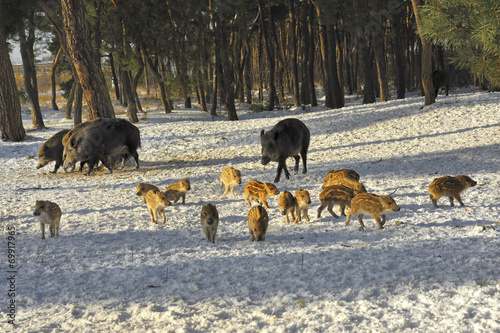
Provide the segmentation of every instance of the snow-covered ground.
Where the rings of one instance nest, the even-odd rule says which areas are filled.
[[[2,229],[0,330],[11,329],[9,302],[15,301],[15,324],[20,332],[367,332],[500,332],[500,94],[467,89],[453,91],[448,97],[439,95],[436,105],[423,107],[423,96],[363,106],[357,98],[348,98],[346,107],[335,111],[321,107],[257,113],[240,110],[240,121],[230,122],[219,116],[214,118],[198,110],[177,110],[167,115],[159,109],[149,110],[138,125],[141,133],[140,170],[130,166],[110,174],[104,170],[87,177],[80,172],[49,174],[54,164],[36,170],[38,147],[55,132],[72,126],[72,120],[64,120],[64,111],[44,110],[45,131],[31,131],[22,143],[0,142],[0,220]],[[248,206],[243,199],[243,184],[253,179],[272,183],[278,164],[260,165],[260,129],[268,129],[285,117],[297,117],[309,127],[311,134],[307,175],[300,173],[277,183],[279,191],[305,189],[311,193],[310,222],[286,224],[278,209],[278,197],[268,199],[270,222],[265,242],[250,242],[247,225]],[[316,217],[323,178],[330,169],[355,169],[370,193],[392,194],[402,211],[388,215],[387,227],[379,231],[372,217],[365,217],[366,230],[360,232],[357,220],[344,227],[345,217],[335,219],[325,210],[320,218]],[[190,179],[192,187],[184,205],[177,203],[167,209],[167,224],[152,225],[145,205],[135,193],[138,182],[149,182],[162,188],[183,178]],[[466,207],[450,207],[448,200],[442,197],[439,210],[432,206],[427,187],[436,176],[467,174],[479,183],[462,194]],[[43,240],[33,212],[36,199],[57,202],[63,212],[59,237]],[[200,207],[208,202],[218,206],[220,221],[215,244],[208,243],[200,225]],[[226,165],[240,169],[244,183],[236,188],[235,195],[223,196],[219,184],[219,174]],[[8,246],[15,252],[15,266],[8,267]],[[32,125],[29,115],[24,114],[26,129]],[[16,295],[6,296],[13,287]],[[9,228],[12,242],[8,244]]]

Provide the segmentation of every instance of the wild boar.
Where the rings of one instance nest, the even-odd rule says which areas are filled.
[[[297,223],[297,220],[295,214],[296,207],[297,203],[295,197],[288,191],[283,191],[280,195],[278,200],[279,204],[279,209],[281,213],[285,216],[285,222],[290,224],[289,213],[292,217],[293,222]]]
[[[172,184],[167,187],[165,192],[167,193],[174,198],[174,203],[178,203],[177,202],[181,197],[182,199],[182,204],[185,204],[185,197],[187,192],[191,190],[191,187],[189,179],[181,179],[180,181]]]
[[[262,156],[261,163],[266,166],[270,161],[278,162],[277,174],[274,182],[279,182],[282,170],[284,170],[286,178],[290,179],[290,174],[286,166],[286,159],[292,156],[295,160],[294,172],[298,172],[299,162],[299,153],[302,158],[303,165],[303,169],[302,173],[307,173],[307,153],[310,141],[310,132],[306,125],[300,120],[293,118],[288,118],[279,122],[270,130],[266,132],[262,129],[261,134],[261,144],[262,148],[261,152]]]
[[[140,136],[139,129],[128,121],[123,119],[115,119],[99,119],[91,122],[73,133],[66,142],[64,155],[65,161],[65,166],[72,166],[78,161],[88,161],[89,169],[86,175],[89,175],[96,163],[100,160],[106,168],[112,172],[112,168],[108,161],[108,157],[116,155],[121,155],[125,156],[129,154],[135,159],[137,169],[139,164],[137,149],[140,145]]]
[[[308,191],[300,189],[295,192],[295,196],[297,205],[296,211],[297,217],[297,221],[301,221],[301,220],[303,216],[308,223],[309,221],[308,210],[311,203],[310,195]]]
[[[334,205],[339,205],[341,215],[345,216],[345,207],[351,205],[351,201],[358,192],[351,189],[345,186],[341,185],[326,186],[319,195],[319,197],[321,204],[318,210],[317,217],[320,218],[322,210],[326,207],[332,216],[336,218],[340,217],[334,213],[333,210]]]
[[[37,199],[35,206],[34,214],[37,218],[39,222],[41,231],[41,239],[45,239],[45,224],[49,224],[50,237],[59,237],[58,233],[62,212],[59,206],[55,203],[48,201],[38,201]]]
[[[139,183],[137,187],[136,195],[141,197],[144,203],[146,203],[146,198],[145,200],[146,195],[149,191],[150,190],[154,190],[158,192],[160,192],[160,190],[154,185],[146,183]]]
[[[461,206],[465,206],[461,199],[460,193],[465,190],[478,184],[472,179],[468,176],[464,175],[459,175],[454,177],[448,176],[443,177],[435,179],[433,181],[429,186],[430,198],[434,206],[438,209],[437,201],[439,198],[445,196],[449,198],[451,206],[454,206],[454,198],[458,201]]]
[[[269,196],[277,195],[280,193],[275,186],[271,183],[262,183],[254,180],[247,183],[244,188],[245,197],[244,198],[247,203],[251,206],[251,202],[249,200],[257,201],[264,205],[268,210],[269,208],[268,204],[266,200]]]
[[[367,192],[366,187],[361,183],[360,182],[349,177],[332,177],[326,181],[327,182],[323,184],[323,188],[324,188],[335,185],[342,185],[347,187],[358,192]]]
[[[265,241],[265,238],[269,221],[267,211],[261,206],[255,206],[250,209],[248,216],[248,224],[250,236],[250,242],[255,240],[260,241]]]
[[[322,188],[324,188],[328,186],[334,185],[334,182],[341,178],[348,178],[353,180],[359,182],[360,176],[356,171],[349,169],[344,169],[340,170],[330,170],[327,174],[324,179]]]
[[[223,194],[225,197],[229,190],[231,190],[231,193],[234,194],[234,189],[237,185],[241,184],[241,176],[240,171],[231,167],[225,167],[221,173],[220,178],[220,185],[221,189],[225,185],[225,190]]]
[[[365,228],[362,217],[366,214],[370,214],[375,220],[380,230],[384,228],[383,227],[386,222],[386,215],[387,213],[400,211],[400,207],[396,203],[390,196],[380,196],[369,193],[358,193],[351,201],[351,210],[347,214],[345,225],[349,225],[351,216],[356,215],[358,216],[358,220],[363,230]]]
[[[202,228],[208,239],[211,243],[215,243],[215,237],[218,228],[219,218],[218,212],[216,206],[211,204],[207,204],[202,206],[201,215],[201,224]]]
[[[41,168],[45,166],[50,162],[55,161],[55,165],[54,170],[49,173],[56,173],[59,167],[63,165],[63,151],[64,149],[62,141],[63,137],[71,130],[65,129],[58,132],[45,141],[39,148],[38,153],[38,162],[36,167],[37,169]]]
[[[158,221],[158,213],[163,217],[163,223],[167,223],[166,222],[165,208],[171,205],[166,196],[164,192],[158,191],[153,189],[148,191],[145,197],[146,202],[149,214],[150,214],[151,220],[156,225]]]
[[[432,81],[435,92],[435,96],[436,98],[438,96],[438,92],[441,87],[444,87],[446,96],[448,96],[449,86],[449,76],[447,72],[443,70],[435,70],[432,74]]]

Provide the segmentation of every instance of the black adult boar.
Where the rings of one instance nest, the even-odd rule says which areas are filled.
[[[63,149],[64,149],[62,141],[63,137],[71,130],[66,129],[58,132],[48,139],[39,147],[38,154],[38,162],[36,167],[37,169],[41,168],[45,166],[50,162],[55,161],[55,169],[49,173],[56,173],[59,168],[63,163]]]
[[[449,76],[447,72],[443,70],[435,70],[432,74],[432,80],[435,91],[435,96],[437,97],[439,89],[439,88],[444,87],[446,96],[448,96],[449,86]]]
[[[81,128],[73,133],[69,139],[65,147],[65,166],[69,166],[73,165],[78,161],[87,161],[89,167],[86,174],[89,175],[96,163],[100,160],[106,168],[112,172],[112,167],[108,161],[110,157],[118,155],[126,156],[128,153],[136,160],[136,168],[139,168],[139,163],[137,149],[140,145],[140,136],[139,129],[128,121],[123,119],[98,119]]]
[[[279,122],[270,130],[266,132],[262,129],[261,134],[262,155],[261,164],[266,165],[271,161],[277,161],[278,165],[277,174],[274,182],[279,182],[282,170],[284,170],[286,178],[289,179],[290,175],[286,166],[286,158],[290,157],[294,157],[295,161],[294,171],[297,172],[299,164],[299,152],[303,162],[303,173],[307,173],[307,152],[310,140],[310,134],[309,130],[303,122],[294,118],[288,118]]]

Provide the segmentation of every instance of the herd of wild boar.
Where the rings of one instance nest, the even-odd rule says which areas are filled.
[[[62,165],[65,170],[75,168],[76,162],[80,162],[80,172],[86,163],[88,176],[99,161],[111,172],[116,164],[133,157],[139,169],[139,162],[137,150],[140,146],[140,137],[138,128],[126,120],[120,119],[99,119],[94,121],[82,123],[69,130],[61,130],[43,143],[39,149],[37,169],[43,167],[55,160],[54,174]],[[399,211],[399,207],[390,195],[382,196],[367,192],[366,188],[360,181],[360,176],[356,171],[349,169],[329,171],[325,177],[319,197],[320,205],[317,211],[318,219],[325,207],[334,218],[340,217],[332,209],[338,205],[340,215],[346,216],[345,226],[349,225],[352,216],[356,216],[360,224],[360,229],[364,229],[363,216],[370,215],[381,230],[386,222],[386,214]],[[288,191],[280,192],[274,184],[253,180],[246,183],[243,190],[245,202],[252,206],[251,199],[259,204],[250,208],[247,218],[250,240],[264,241],[269,222],[267,197],[279,195],[279,210],[285,217],[285,223],[309,221],[308,213],[311,202],[310,193],[306,190],[299,189],[293,194]],[[307,173],[307,152],[310,140],[310,132],[303,122],[293,117],[278,122],[270,131],[261,131],[262,158],[261,163],[265,165],[272,161],[279,162],[275,182],[279,182],[282,171],[289,180],[290,174],[286,165],[286,159],[292,156],[295,160],[294,172],[298,171],[300,156],[303,163],[303,173]],[[157,224],[159,214],[166,224],[165,208],[180,200],[184,205],[187,192],[192,189],[189,179],[181,179],[178,183],[171,184],[163,192],[157,186],[146,183],[138,183],[136,193],[146,205],[152,222]],[[448,176],[434,179],[429,186],[430,199],[436,208],[438,199],[442,197],[448,197],[453,207],[455,199],[464,207],[460,196],[461,192],[478,184],[468,176],[461,175],[453,177]],[[45,236],[45,224],[49,225],[51,237],[57,236],[61,217],[61,209],[57,204],[49,201],[36,201],[34,215],[38,217],[43,240]],[[210,204],[201,207],[201,226],[208,240],[214,244],[219,222],[217,206]],[[230,191],[234,196],[234,190],[241,182],[241,172],[233,167],[225,167],[220,175],[220,186],[224,188],[224,197]]]

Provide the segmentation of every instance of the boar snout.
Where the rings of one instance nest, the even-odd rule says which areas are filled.
[[[270,162],[270,158],[266,156],[263,156],[261,160],[262,165],[266,165]]]

